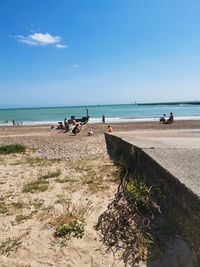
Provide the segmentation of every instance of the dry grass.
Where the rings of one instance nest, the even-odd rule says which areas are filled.
[[[24,185],[23,188],[22,192],[25,193],[32,193],[43,192],[48,190],[48,187],[49,181],[41,179],[38,179],[38,180],[30,182]]]
[[[74,220],[82,222],[84,222],[86,214],[88,215],[91,210],[89,202],[86,206],[78,206],[69,201],[66,200],[65,202],[60,205],[62,205],[62,209],[60,211],[56,211],[54,210],[44,214],[44,216],[49,222],[52,226],[56,226],[69,223],[70,221],[74,221]]]
[[[29,219],[32,219],[33,218],[33,214],[34,215],[39,211],[35,210],[30,213],[26,215],[22,214],[20,214],[16,215],[16,216],[15,220],[17,224],[19,224]]]
[[[6,214],[8,212],[8,208],[7,205],[4,200],[0,200],[0,214]]]
[[[62,170],[58,169],[55,171],[50,172],[50,171],[46,174],[39,177],[38,180],[45,180],[50,178],[54,178],[60,176],[61,175],[61,171]]]
[[[0,254],[3,255],[7,255],[7,256],[12,252],[16,252],[18,248],[21,243],[21,238],[19,237],[17,238],[9,238],[0,244]]]
[[[54,165],[55,163],[59,163],[61,161],[57,159],[50,159],[35,157],[27,156],[29,157],[26,157],[14,159],[14,161],[9,164],[14,165],[27,165],[33,167],[37,167],[39,166],[44,167],[44,166],[46,167]]]
[[[63,183],[67,182],[71,184],[65,188],[70,189],[71,189],[72,192],[85,186],[85,190],[93,194],[97,192],[101,192],[102,191],[107,190],[112,182],[118,182],[119,180],[119,170],[115,165],[106,163],[96,158],[92,159],[86,160],[81,160],[74,162],[68,162],[66,166],[76,172],[77,175],[79,175],[79,179],[73,179],[69,177],[65,179],[57,179],[56,181],[61,183]],[[77,184],[72,184],[76,182],[80,182]]]

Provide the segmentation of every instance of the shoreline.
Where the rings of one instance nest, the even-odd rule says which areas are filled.
[[[129,127],[129,126],[134,129],[137,128],[139,129],[139,127],[143,128],[148,127],[146,128],[152,127],[152,129],[159,128],[163,129],[168,128],[166,129],[175,128],[173,129],[180,128],[185,128],[191,127],[194,129],[195,127],[199,128],[200,126],[200,119],[186,119],[184,120],[177,120],[172,124],[160,124],[158,120],[144,121],[128,121],[112,122],[106,121],[105,123],[99,122],[93,122],[83,125],[83,128],[94,128],[92,127],[99,128],[103,128],[110,124],[117,127],[117,129],[120,128],[123,130],[123,127]],[[53,125],[57,125],[57,122],[53,123],[50,123],[32,124],[14,125],[16,126],[6,124],[4,125],[0,125],[0,129],[4,128],[19,129],[32,128],[30,127],[37,128],[43,127],[45,128],[49,128]]]
[[[121,117],[109,118],[110,117],[106,118],[106,123],[113,123],[111,124],[118,123],[122,124],[125,123],[131,123],[142,122],[146,123],[151,122],[159,122],[159,118],[155,117],[149,118],[119,118]],[[42,126],[53,125],[58,123],[58,121],[62,121],[63,120],[53,121],[24,121],[22,120],[23,125],[20,124],[15,126]],[[200,121],[200,116],[182,116],[180,117],[175,117],[175,121]],[[90,118],[88,124],[92,125],[95,124],[102,124],[102,118]],[[13,126],[11,121],[7,122],[9,123],[0,122],[0,127]]]
[[[148,118],[150,119],[145,118],[123,119],[120,120],[120,118],[107,118],[104,124],[118,124],[122,125],[130,123],[130,124],[145,123],[149,124],[150,123],[158,123],[159,125],[159,118]],[[46,126],[57,125],[58,121],[46,121],[48,122],[43,121],[41,122],[24,122],[23,124],[15,125],[14,127],[19,127],[23,126],[28,127],[33,127]],[[175,117],[175,123],[173,124],[180,123],[185,123],[192,122],[196,123],[200,122],[200,116],[195,116],[197,117]],[[103,125],[101,118],[97,118],[99,119],[93,119],[93,120],[88,122],[87,125]],[[0,123],[0,128],[3,127],[13,127],[13,126],[12,123]]]

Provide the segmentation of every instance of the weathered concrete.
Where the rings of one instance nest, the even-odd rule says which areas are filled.
[[[176,223],[194,251],[198,259],[198,266],[200,266],[200,166],[199,162],[200,158],[200,130],[184,130],[152,131],[119,132],[113,135],[106,134],[107,149],[112,158],[125,164],[132,171],[144,177],[147,184],[157,186],[163,195],[161,202],[162,204],[162,209],[172,221]]]

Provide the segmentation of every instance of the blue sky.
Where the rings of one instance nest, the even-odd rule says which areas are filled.
[[[40,1],[30,0],[0,0],[0,108],[76,105],[143,102],[200,100],[200,0],[194,0],[44,0]]]

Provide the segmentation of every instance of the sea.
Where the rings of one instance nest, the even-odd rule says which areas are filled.
[[[51,107],[35,108],[20,108],[4,109],[0,109],[0,125],[3,126],[8,125],[12,125],[13,119],[17,124],[29,125],[50,124],[54,124],[59,121],[63,121],[66,117],[68,120],[71,116],[75,116],[75,118],[81,118],[82,116],[86,116],[86,109],[88,109],[89,117],[90,115],[89,123],[102,123],[102,115],[105,115],[105,123],[113,123],[141,121],[158,121],[160,116],[165,113],[168,118],[170,112],[173,112],[174,118],[178,120],[200,120],[200,105],[182,104],[168,104],[162,105],[156,104],[147,104],[143,105],[133,104],[118,104],[116,105],[106,105],[82,106]]]

